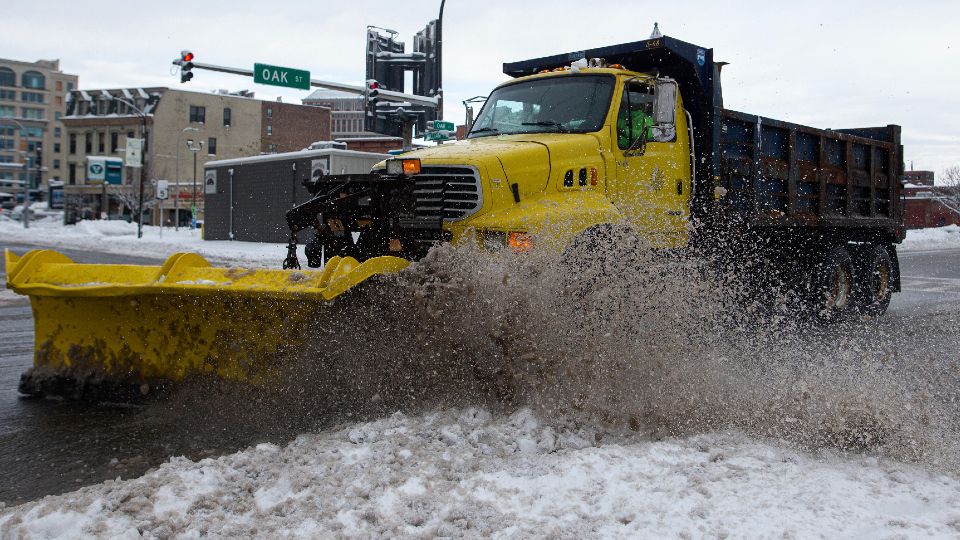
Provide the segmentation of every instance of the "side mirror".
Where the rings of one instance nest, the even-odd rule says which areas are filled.
[[[654,123],[658,125],[675,123],[675,119],[677,92],[677,84],[673,81],[658,81],[656,86],[653,115]]]

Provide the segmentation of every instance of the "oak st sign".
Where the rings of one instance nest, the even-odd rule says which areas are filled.
[[[292,68],[256,63],[254,65],[254,83],[308,90],[310,87],[310,75],[309,71]]]

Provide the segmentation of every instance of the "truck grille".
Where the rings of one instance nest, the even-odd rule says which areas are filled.
[[[475,168],[463,166],[423,166],[420,173],[414,177],[415,213],[417,217],[431,219],[441,219],[445,221],[454,221],[466,218],[476,212],[482,205],[482,191],[479,174]]]

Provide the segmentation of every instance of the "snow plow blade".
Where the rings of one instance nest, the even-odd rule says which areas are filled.
[[[207,375],[256,383],[265,380],[282,359],[283,351],[297,347],[309,333],[304,324],[312,311],[375,275],[396,272],[410,264],[405,258],[379,257],[360,263],[352,258],[334,257],[319,271],[230,268],[215,268],[196,253],[176,253],[159,266],[80,264],[53,250],[33,250],[19,257],[6,249],[7,287],[31,299],[35,328],[34,367],[21,377],[20,392],[35,395],[58,395],[79,399],[134,399],[187,377]]]

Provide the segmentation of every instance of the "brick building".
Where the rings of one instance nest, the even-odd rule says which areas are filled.
[[[905,226],[910,229],[932,227],[939,227],[954,224],[960,225],[960,187],[952,186],[935,186],[935,175],[933,171],[906,171],[903,176],[904,184],[903,194],[905,206],[904,211],[904,218]]]
[[[288,103],[263,101],[261,105],[261,132],[260,136],[262,153],[280,153],[298,151],[308,147],[313,142],[320,140],[330,140],[332,136],[331,129],[332,116],[330,107],[316,106],[307,106]]]
[[[330,140],[330,109],[257,100],[249,93],[232,94],[227,92],[205,93],[155,87],[73,91],[70,95],[67,113],[63,118],[67,143],[65,194],[68,220],[96,217],[102,211],[115,218],[130,214],[129,196],[136,193],[139,185],[139,169],[125,167],[122,186],[111,186],[105,198],[103,185],[86,182],[87,157],[123,157],[127,138],[139,138],[142,124],[140,112],[146,113],[147,140],[144,151],[147,183],[152,186],[157,180],[168,180],[171,199],[153,209],[148,221],[158,225],[162,216],[165,223],[172,223],[175,214],[179,214],[180,224],[190,222],[190,210],[195,200],[200,220],[203,207],[202,170],[207,161],[257,155],[271,150],[271,145],[303,149],[315,140]],[[174,212],[174,198],[178,200],[180,212]],[[194,155],[196,159],[196,186],[194,180]]]

